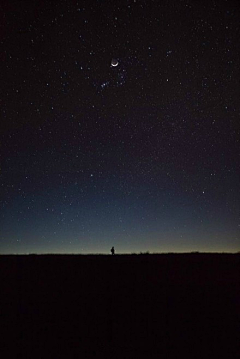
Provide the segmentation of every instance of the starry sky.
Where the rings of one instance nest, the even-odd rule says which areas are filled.
[[[240,250],[240,100],[239,67],[240,9],[237,1],[213,1],[199,2],[187,0],[156,1],[152,0],[80,1],[61,0],[57,1],[7,1],[0,4],[0,59],[1,63],[0,112],[0,253],[109,253],[113,245],[116,253],[138,253],[147,251],[151,253],[201,251],[210,252],[235,252]]]

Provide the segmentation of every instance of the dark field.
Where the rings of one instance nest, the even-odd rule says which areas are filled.
[[[35,358],[79,357],[83,358],[98,357],[125,358],[148,358],[154,354],[157,358],[181,357],[185,354],[184,358],[236,358],[240,353],[240,254],[166,254],[150,255],[97,255],[85,256],[58,255],[0,256],[0,308],[2,336],[1,352],[6,351],[1,357],[24,358],[30,354]]]

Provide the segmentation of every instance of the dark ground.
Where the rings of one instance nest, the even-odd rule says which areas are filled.
[[[5,353],[1,358],[25,358],[31,356],[35,358],[79,357],[84,358],[100,357],[123,358],[147,358],[153,356],[160,358],[178,357],[191,358],[236,358],[240,353],[240,254],[168,254],[150,255],[97,255],[85,256],[58,255],[0,256],[0,312],[3,332],[0,351]]]

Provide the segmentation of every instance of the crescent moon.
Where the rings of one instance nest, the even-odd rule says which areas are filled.
[[[111,62],[111,66],[115,67],[118,66],[118,61],[116,60],[112,60]]]

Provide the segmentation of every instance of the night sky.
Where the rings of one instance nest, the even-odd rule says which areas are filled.
[[[0,143],[0,253],[109,253],[113,245],[116,253],[165,252],[235,252],[240,250],[240,45],[240,9],[238,1],[211,0],[204,2],[182,0],[158,1],[125,0],[117,1],[39,1],[6,1],[0,4]]]

